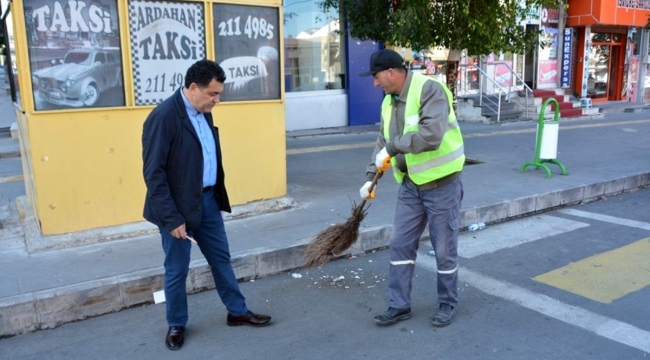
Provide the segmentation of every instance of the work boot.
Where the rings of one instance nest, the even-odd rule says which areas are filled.
[[[387,325],[395,323],[398,321],[403,320],[409,319],[412,315],[410,307],[405,309],[398,309],[389,307],[387,311],[379,315],[375,316],[375,320],[378,325]]]
[[[449,325],[452,321],[455,314],[455,307],[445,303],[441,303],[439,306],[439,310],[434,315],[432,322],[433,326],[442,327]]]

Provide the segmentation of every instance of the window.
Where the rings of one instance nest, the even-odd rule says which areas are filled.
[[[214,28],[215,54],[216,60],[223,67],[227,77],[223,94],[220,101],[242,101],[279,99],[281,95],[280,78],[280,72],[279,9],[272,7],[225,4],[214,4],[213,10],[214,16]]]
[[[99,63],[102,64],[106,62],[104,53],[97,53],[95,57],[95,63]]]
[[[338,89],[344,88],[345,36],[338,12],[332,9],[325,13],[318,4],[320,0],[284,0],[284,42],[286,58],[285,65],[285,92],[292,92]]]
[[[28,50],[35,111],[80,108],[124,106],[125,102],[121,60],[101,67],[94,65],[98,62],[105,63],[105,52],[113,52],[116,59],[120,59],[120,32],[117,0],[95,0],[84,3],[72,1],[67,2],[58,0],[23,0]]]

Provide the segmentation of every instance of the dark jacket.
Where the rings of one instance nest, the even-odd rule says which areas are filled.
[[[202,202],[203,156],[200,141],[189,118],[179,89],[171,96],[156,107],[149,115],[144,123],[142,139],[143,151],[143,173],[147,191],[144,208],[144,218],[169,232],[185,223],[188,230],[196,230],[200,226],[202,214],[201,206]],[[204,113],[215,139],[217,159],[217,182],[213,191],[221,211],[232,212],[225,186],[218,130],[214,127],[211,113]]]

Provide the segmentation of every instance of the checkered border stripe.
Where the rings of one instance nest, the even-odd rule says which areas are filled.
[[[140,64],[137,49],[136,38],[134,32],[130,30],[136,28],[137,24],[137,9],[133,2],[141,3],[175,5],[182,5],[184,6],[192,4],[183,2],[149,1],[138,0],[129,2],[129,32],[131,53],[134,83],[135,105],[147,106],[148,105],[156,105],[162,102],[165,98],[152,99],[148,98],[144,98],[143,88],[140,70]],[[200,58],[205,58],[205,14],[202,3],[195,3],[196,11],[202,15],[197,18],[197,33],[201,35],[197,45],[197,52]]]

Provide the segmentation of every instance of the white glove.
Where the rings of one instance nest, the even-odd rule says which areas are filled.
[[[389,156],[387,151],[385,147],[381,149],[381,151],[377,153],[375,161],[375,165],[376,165],[378,171],[382,172],[387,171],[390,167],[391,166],[390,161],[391,157]]]
[[[226,217],[228,213],[225,211],[220,211],[220,213],[223,221],[224,219],[225,221],[225,217]]]
[[[372,193],[369,193],[369,189],[371,185],[372,181],[367,181],[360,189],[360,197],[364,200],[371,200],[375,198],[377,189],[377,185],[374,186]]]

